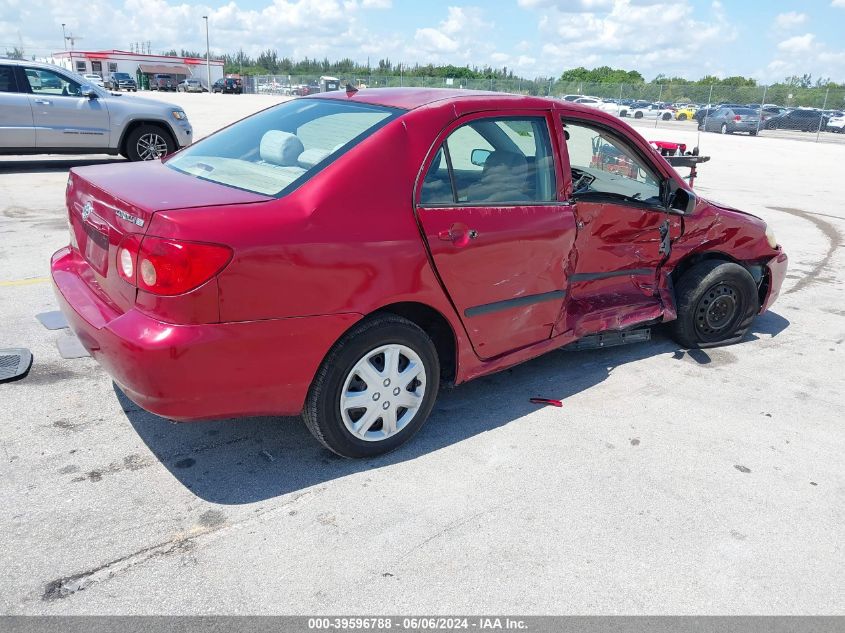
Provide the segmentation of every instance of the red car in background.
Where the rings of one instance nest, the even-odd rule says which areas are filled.
[[[52,276],[61,306],[78,338],[132,400],[151,412],[177,420],[268,414],[302,414],[311,432],[330,450],[349,457],[372,456],[398,447],[420,428],[432,409],[441,381],[457,384],[499,370],[598,333],[619,333],[667,321],[683,347],[704,347],[739,342],[756,316],[776,300],[788,260],[761,219],[699,198],[643,138],[621,120],[592,108],[527,96],[425,89],[373,89],[327,93],[287,102],[247,118],[159,162],[73,168],[66,188],[72,242],[52,257]]]

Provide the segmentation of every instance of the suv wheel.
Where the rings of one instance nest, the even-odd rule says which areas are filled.
[[[370,457],[394,450],[413,436],[422,426],[432,410],[439,387],[439,361],[434,344],[429,336],[414,323],[397,315],[385,314],[368,319],[354,327],[336,343],[320,367],[309,392],[303,412],[303,418],[309,430],[325,447],[339,455],[350,458]]]
[[[130,132],[126,140],[125,148],[126,156],[132,161],[156,160],[176,151],[176,145],[169,132],[156,125],[142,125]]]

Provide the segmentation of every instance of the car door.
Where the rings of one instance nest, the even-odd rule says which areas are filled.
[[[680,236],[682,226],[678,215],[667,212],[661,200],[665,177],[654,162],[657,158],[643,146],[629,138],[625,132],[609,123],[565,115],[561,122],[565,133],[566,154],[572,175],[571,198],[578,228],[572,272],[564,317],[555,329],[555,334],[569,331],[578,336],[608,330],[617,330],[660,317],[664,313],[660,293],[666,282],[660,278],[662,263],[668,258],[672,240]]]
[[[19,78],[14,66],[6,65],[0,65],[0,148],[5,149],[17,148],[30,149],[35,146],[35,133],[32,109],[27,94],[19,89]]]
[[[27,72],[29,95],[35,127],[35,147],[42,149],[105,149],[109,147],[110,135],[109,115],[106,100],[98,98],[91,98],[81,95],[81,85],[76,81],[56,71],[32,68],[25,70],[35,71],[40,81],[35,81],[32,72]]]
[[[569,204],[560,198],[561,173],[556,140],[552,136],[550,114],[541,110],[503,113],[478,113],[463,117],[447,128],[434,144],[417,190],[417,216],[437,273],[461,319],[477,355],[485,360],[549,338],[558,319],[567,285],[567,262],[575,236],[575,219]]]

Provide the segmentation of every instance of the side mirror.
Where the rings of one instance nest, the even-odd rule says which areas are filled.
[[[491,151],[483,149],[478,148],[472,150],[471,155],[471,164],[478,166],[483,166],[490,155]]]
[[[94,89],[91,85],[85,84],[80,87],[80,96],[85,97],[91,99],[96,99],[98,96]]]
[[[672,178],[664,182],[664,207],[671,212],[687,215],[692,213],[697,203],[697,198],[694,193],[680,187]]]

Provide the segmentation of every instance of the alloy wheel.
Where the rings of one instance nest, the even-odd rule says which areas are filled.
[[[136,146],[137,153],[141,160],[152,160],[160,158],[167,154],[167,145],[166,141],[161,135],[154,133],[146,133],[139,137]]]
[[[381,441],[399,433],[414,419],[422,405],[426,389],[426,372],[424,364],[417,353],[406,345],[388,344],[377,348],[364,355],[352,368],[344,381],[340,396],[340,416],[347,430],[356,438],[366,441]]]

